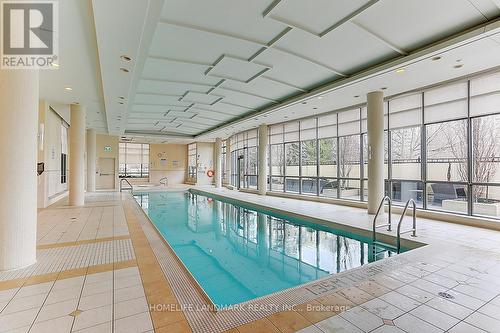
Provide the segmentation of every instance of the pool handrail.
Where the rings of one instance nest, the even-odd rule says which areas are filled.
[[[122,192],[124,190],[129,190],[133,191],[133,187],[131,183],[125,178],[121,178],[120,183],[120,192]],[[123,182],[125,182],[130,186],[128,187],[123,187]]]
[[[416,220],[416,203],[413,199],[409,199],[406,203],[402,214],[398,223],[397,230],[397,253],[400,253],[401,245],[401,234],[405,234],[411,232],[412,232],[412,237],[416,237],[416,227],[417,229]],[[410,203],[412,204],[413,211],[412,214],[413,222],[412,227],[413,228],[402,231],[401,232],[401,228],[402,222],[405,216]]]
[[[391,219],[392,211],[391,207],[392,205],[392,201],[390,197],[388,196],[384,196],[381,201],[379,205],[378,209],[373,220],[372,233],[372,237],[374,244],[376,241],[376,229],[379,228],[388,226],[387,231],[391,231],[392,225],[392,217]],[[376,225],[376,222],[379,214],[386,200],[388,201],[388,222],[385,224],[380,225]]]

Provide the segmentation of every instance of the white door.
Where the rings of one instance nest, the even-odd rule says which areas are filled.
[[[115,158],[99,158],[99,168],[97,180],[96,188],[102,190],[110,190],[115,189]]]

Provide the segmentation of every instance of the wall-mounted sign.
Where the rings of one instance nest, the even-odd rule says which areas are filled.
[[[110,146],[104,146],[104,151],[107,152],[111,152],[112,151],[112,147]]]

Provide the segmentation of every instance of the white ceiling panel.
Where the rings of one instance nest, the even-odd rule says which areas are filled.
[[[167,57],[177,59],[182,59],[188,61],[213,64],[224,54],[240,58],[245,58],[250,56],[259,50],[260,46],[256,44],[234,38],[218,35],[200,30],[196,30],[160,23],[156,31],[150,51],[150,55]]]
[[[155,95],[153,94],[137,94],[135,98],[135,104],[142,104],[165,105],[189,106],[192,103],[179,101],[180,96]]]
[[[339,77],[334,73],[320,66],[285,53],[272,49],[270,49],[258,56],[257,60],[262,63],[268,65],[272,65],[273,69],[265,73],[263,77],[267,77],[304,89],[316,85],[320,82],[328,81]],[[290,90],[295,90],[291,86]]]
[[[165,20],[185,23],[194,26],[204,27],[208,30],[227,32],[236,35],[263,42],[269,41],[283,29],[283,25],[263,18],[262,13],[268,7],[271,2],[270,0],[233,0],[229,1],[225,0],[213,0],[209,1],[189,0],[169,0],[163,9],[161,17]]]
[[[269,67],[253,62],[224,55],[216,62],[214,67],[210,69],[207,73],[207,75],[222,79],[227,79],[247,83],[264,73],[266,71],[270,69]]]
[[[206,105],[213,105],[215,104],[224,98],[224,96],[219,96],[221,95],[203,93],[192,91],[187,91],[180,99],[180,101],[190,103],[194,103]]]
[[[463,30],[487,20],[468,0],[407,0],[403,1],[397,0],[383,0],[354,19],[371,30],[388,41],[408,51],[413,50],[422,46]]]
[[[166,112],[170,110],[180,111],[184,111],[187,107],[188,106],[172,106],[152,105],[134,104],[131,109],[131,112],[146,113],[152,113],[161,114]]]
[[[183,81],[208,84],[215,84],[220,81],[220,79],[207,77],[204,73],[209,67],[205,65],[199,65],[187,63],[183,63],[154,58],[148,58],[145,63],[144,70],[142,74],[142,79],[160,79],[185,82]]]
[[[290,23],[294,26],[303,28],[318,35],[367,3],[369,0],[317,0],[313,1],[295,0],[286,0],[277,5],[275,9],[269,14],[270,18],[275,18],[281,21]]]
[[[311,38],[307,32],[298,30],[294,30],[281,39],[278,43],[282,48],[317,60],[332,67],[339,71],[347,74],[383,61],[398,55],[395,51],[363,30],[350,23],[348,23],[320,38],[318,37]]]
[[[241,91],[258,96],[259,96],[274,100],[278,100],[286,96],[291,93],[290,88],[283,85],[264,78],[258,78],[248,83],[244,83],[233,81],[226,81],[219,86],[223,90],[219,90],[223,94],[225,88]]]
[[[169,81],[156,80],[152,80],[142,79],[139,83],[138,88],[138,92],[149,93],[163,93],[173,95],[183,95],[186,91],[191,90],[198,91],[206,93],[211,89],[212,85],[203,85],[188,83]]]

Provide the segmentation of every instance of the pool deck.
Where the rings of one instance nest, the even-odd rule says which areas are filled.
[[[0,272],[0,332],[224,332],[382,332],[500,332],[500,232],[473,227],[418,218],[418,241],[427,245],[395,257],[383,260],[335,275],[289,290],[245,303],[243,307],[215,312],[207,308],[207,301],[129,193],[98,192],[87,194],[85,207],[69,207],[62,201],[38,213],[38,264],[18,271]],[[371,232],[372,218],[362,209],[323,203],[245,193],[204,187],[199,190],[300,216],[307,216],[321,223],[334,222],[336,226],[366,234]],[[396,234],[378,229],[388,240]],[[411,224],[408,217],[404,224]]]

